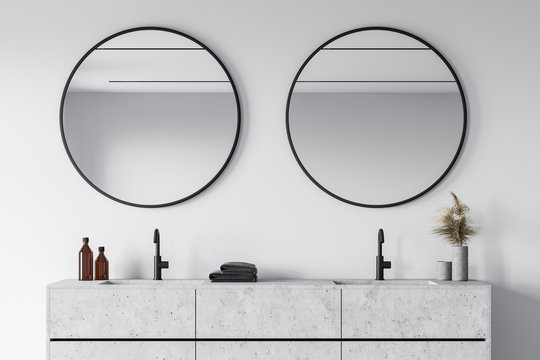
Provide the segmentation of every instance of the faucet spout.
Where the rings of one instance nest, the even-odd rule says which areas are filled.
[[[155,247],[155,256],[159,256],[160,254],[160,234],[159,229],[155,229],[154,232],[154,234],[153,243],[156,244]]]
[[[382,256],[382,245],[384,242],[384,233],[383,229],[379,229],[378,234],[378,256]]]

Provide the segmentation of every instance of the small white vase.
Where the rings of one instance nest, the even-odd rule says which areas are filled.
[[[452,249],[452,281],[468,281],[468,246],[454,246]]]

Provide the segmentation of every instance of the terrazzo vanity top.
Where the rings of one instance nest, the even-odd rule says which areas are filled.
[[[72,289],[76,288],[87,289],[95,288],[101,290],[108,288],[112,289],[129,288],[157,288],[192,289],[240,289],[251,288],[264,289],[268,288],[275,289],[289,289],[293,288],[308,289],[353,289],[357,288],[368,289],[401,289],[405,288],[424,289],[464,289],[474,287],[489,287],[488,283],[473,280],[467,281],[444,281],[425,279],[391,279],[380,281],[365,279],[344,279],[336,280],[320,279],[262,279],[257,282],[217,282],[213,283],[208,280],[196,279],[174,279],[158,281],[147,279],[113,279],[105,281],[100,280],[92,281],[81,281],[69,279],[47,285],[49,289]]]

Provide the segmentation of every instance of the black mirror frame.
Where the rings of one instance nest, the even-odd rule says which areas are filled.
[[[171,206],[189,200],[202,192],[215,182],[218,177],[222,174],[229,163],[233,155],[238,143],[241,127],[241,110],[239,96],[234,82],[229,72],[223,63],[212,50],[200,41],[191,36],[179,31],[163,27],[149,26],[126,29],[116,33],[102,40],[85,53],[82,58],[78,61],[68,78],[62,94],[60,106],[60,127],[63,144],[67,154],[72,164],[80,175],[90,186],[103,195],[115,201],[126,205],[143,208],[157,208]],[[222,166],[213,178],[198,190],[184,198],[166,203],[158,204],[139,204],[119,199],[104,191],[97,186],[88,179],[77,165],[68,147],[64,130],[63,112],[65,100],[69,86],[74,75],[80,66],[89,55],[100,46],[106,42],[114,38],[124,34],[144,30],[152,30],[169,32],[186,38],[198,44],[210,54],[219,64],[225,73],[229,80],[235,96],[237,111],[237,124],[235,136],[229,155]]]
[[[457,161],[465,140],[467,125],[467,105],[463,89],[459,79],[456,73],[446,58],[434,47],[426,41],[417,36],[405,31],[389,27],[371,26],[350,30],[342,33],[325,42],[314,51],[304,62],[294,78],[288,95],[286,109],[286,130],[289,143],[294,156],[298,164],[307,177],[320,189],[329,195],[341,201],[352,205],[369,208],[383,208],[401,205],[412,201],[424,195],[436,187],[449,172]],[[408,36],[422,43],[432,50],[446,65],[455,79],[459,90],[463,108],[463,124],[461,138],[456,152],[449,165],[440,177],[430,186],[416,195],[398,202],[385,204],[366,204],[348,200],[333,193],[327,189],[314,179],[304,166],[301,161],[296,151],[291,137],[289,113],[291,101],[295,86],[299,77],[306,66],[315,55],[322,49],[329,44],[340,38],[354,33],[372,30],[380,30],[393,32]]]

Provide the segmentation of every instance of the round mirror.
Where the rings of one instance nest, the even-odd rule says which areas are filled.
[[[221,174],[231,158],[237,143],[240,127],[240,109],[238,95],[231,76],[216,55],[200,42],[190,36],[166,28],[145,27],[120,32],[100,42],[85,54],[75,67],[68,79],[62,98],[60,114],[61,133],[68,156],[81,176],[100,193],[116,201],[129,205],[143,207],[160,207],[172,205],[189,199],[206,189]]]
[[[304,63],[298,72],[290,90],[287,106],[287,134],[295,157],[305,174],[321,189],[333,197],[353,205],[368,207],[388,207],[402,204],[417,198],[432,189],[447,174],[457,158],[463,143],[466,129],[466,106],[462,88],[454,71],[440,53],[425,41],[406,32],[388,28],[372,27],[350,31],[335,37],[318,48]]]

